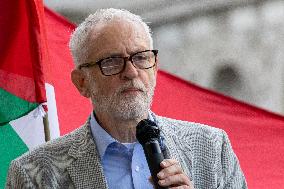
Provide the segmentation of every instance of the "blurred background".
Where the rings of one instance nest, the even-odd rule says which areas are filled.
[[[106,0],[62,0],[58,1],[50,0],[44,0],[46,6],[66,17],[75,24],[82,22],[86,16],[101,8],[123,8],[141,16],[150,26],[152,30],[155,48],[159,49],[160,69],[164,70],[186,80],[221,93],[276,113],[284,115],[284,0],[278,0]]]

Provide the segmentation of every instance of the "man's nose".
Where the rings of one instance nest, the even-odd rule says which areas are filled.
[[[127,60],[125,67],[125,68],[122,73],[121,72],[123,78],[126,79],[132,79],[138,76],[138,71],[136,67],[134,67],[134,66],[130,60]]]

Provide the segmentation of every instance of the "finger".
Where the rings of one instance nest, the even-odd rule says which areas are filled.
[[[183,171],[179,164],[174,164],[170,166],[162,169],[157,175],[157,176],[159,179],[163,179],[170,176],[183,173]]]
[[[190,186],[184,185],[183,185],[182,186],[172,187],[168,188],[171,189],[195,189]]]
[[[161,167],[164,168],[171,166],[171,165],[178,164],[178,161],[174,159],[164,159],[160,164]]]
[[[154,182],[152,177],[151,175],[148,179],[150,183],[154,186]]]
[[[190,186],[190,181],[188,177],[184,174],[177,174],[175,175],[174,175],[167,177],[164,179],[159,180],[158,183],[161,186],[180,186],[185,185]]]

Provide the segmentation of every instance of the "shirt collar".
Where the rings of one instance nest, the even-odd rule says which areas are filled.
[[[95,142],[101,159],[103,159],[103,157],[107,148],[111,143],[116,142],[120,143],[115,139],[102,128],[97,121],[94,115],[92,112],[90,122],[91,127],[91,131],[93,138]],[[151,119],[149,120],[154,121],[152,114],[152,113],[149,109],[148,114],[148,119]]]
[[[101,160],[102,159],[108,145],[114,142],[117,142],[114,138],[105,131],[99,124],[96,119],[94,115],[94,113],[92,113],[90,122],[92,135],[96,144]]]

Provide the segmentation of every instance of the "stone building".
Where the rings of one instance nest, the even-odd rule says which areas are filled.
[[[224,94],[269,110],[278,113],[284,114],[284,1],[276,0],[206,0],[202,1],[190,0],[151,0],[145,1],[141,0],[123,1],[112,0],[106,1],[99,0],[95,1],[82,0],[74,4],[67,0],[58,1],[46,0],[46,4],[77,23],[81,21],[85,16],[99,8],[105,8],[110,7],[127,9],[142,16],[151,26],[153,34],[155,48],[159,49],[160,64],[160,68],[189,81],[210,89],[218,91]]]

